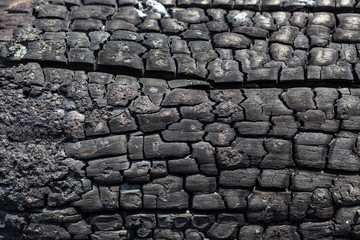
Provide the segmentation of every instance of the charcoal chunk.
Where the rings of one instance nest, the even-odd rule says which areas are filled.
[[[111,40],[128,41],[141,42],[145,39],[141,35],[135,32],[123,30],[117,30],[113,32],[113,35],[111,35]]]
[[[87,119],[85,123],[85,132],[86,136],[96,136],[108,134],[110,133],[110,131],[107,125],[107,123],[105,119],[101,119],[98,112],[96,110],[92,112],[92,113]]]
[[[34,213],[29,216],[31,222],[36,223],[72,223],[80,221],[82,218],[79,214],[79,213],[75,208],[71,207],[67,207],[60,209],[56,210],[48,208],[44,208],[41,212],[37,213]]]
[[[296,163],[300,166],[316,168],[325,168],[326,164],[326,158],[325,160],[326,152],[326,147],[311,146],[305,145],[297,145],[295,148],[295,159]]]
[[[276,188],[285,189],[289,187],[290,176],[291,172],[288,170],[272,170],[264,169],[258,179],[260,187],[272,188]]]
[[[311,202],[312,192],[294,192],[289,209],[289,216],[290,220],[297,221],[299,221],[303,219],[307,216],[307,212],[310,207]]]
[[[290,68],[288,68],[282,69],[280,79],[280,81],[302,81],[305,79],[305,75],[303,67],[299,66],[298,67]]]
[[[208,21],[208,19],[205,14],[203,9],[197,8],[187,8],[185,9],[178,9],[177,11],[173,12],[173,17],[180,21],[187,23],[199,23]]]
[[[358,28],[359,24],[358,22],[359,18],[359,14],[345,13],[341,14],[338,14],[337,16],[339,20],[340,24],[339,24],[338,28],[336,28],[333,38],[334,38],[334,41],[345,42],[359,42],[358,37],[360,33]]]
[[[92,234],[91,237],[92,238],[95,240],[110,239],[122,238],[129,239],[130,237],[130,233],[126,230],[119,230],[115,231],[97,231]]]
[[[215,221],[215,216],[213,215],[206,215],[194,214],[191,219],[191,222],[192,226],[201,231],[204,231],[210,227]]]
[[[200,142],[198,143],[192,144],[192,147],[193,151],[192,156],[196,159],[199,166],[200,172],[205,173],[203,174],[212,176],[217,175],[217,168],[215,162],[215,155],[214,157],[215,150],[213,146],[210,143],[206,142]]]
[[[196,105],[208,101],[207,95],[205,91],[200,90],[188,89],[174,89],[166,95],[163,101],[162,106],[192,105]]]
[[[184,7],[194,7],[192,6],[201,7],[209,7],[207,6],[211,5],[211,1],[209,0],[201,1],[197,0],[193,1],[189,0],[179,0],[178,3],[179,6]]]
[[[170,173],[175,174],[191,174],[199,172],[198,167],[198,166],[195,159],[193,158],[187,157],[187,158],[171,160],[168,160],[168,168]]]
[[[276,43],[272,43],[270,46],[270,53],[272,57],[275,61],[285,61],[289,59],[293,54],[293,48],[290,46],[283,44]]]
[[[213,193],[215,194],[199,194],[194,196],[193,199],[193,204],[192,208],[194,209],[201,210],[216,210],[225,209],[225,205],[224,202],[219,194]]]
[[[161,19],[160,22],[163,29],[163,32],[170,33],[178,33],[182,32],[187,29],[187,24],[184,22],[180,21],[176,19],[170,18],[164,18],[166,19]]]
[[[137,78],[127,76],[119,75],[116,78],[114,83],[109,84],[107,91],[106,96],[108,100],[108,104],[114,106],[126,106],[129,102],[131,100],[135,98],[138,94],[139,84],[136,79]]]
[[[213,145],[218,146],[225,146],[230,145],[230,143],[234,138],[235,137],[235,133],[234,129],[229,126],[231,125],[220,123],[215,123],[208,125],[205,127],[205,131],[207,134],[204,139],[212,143]]]
[[[240,72],[238,63],[236,61],[232,60],[225,60],[215,59],[215,60],[209,63],[208,68],[210,72],[208,79],[211,80],[215,81],[216,83],[221,82],[242,82],[243,80],[243,74]]]
[[[150,98],[150,99],[154,104],[159,106],[163,98],[164,94],[165,94],[169,91],[167,82],[165,80],[154,78],[142,78],[138,81],[143,85],[142,89],[142,92]]]
[[[292,109],[299,112],[314,109],[316,108],[313,99],[314,95],[310,88],[292,88],[285,92],[282,97],[288,106]]]
[[[331,174],[314,172],[304,171],[297,171],[292,174],[291,179],[292,177],[292,183],[291,188],[296,191],[312,191],[316,189],[317,188],[328,188],[332,186],[332,183],[335,178],[335,176]]]
[[[248,75],[248,80],[249,82],[260,81],[277,81],[278,79],[278,73],[280,69],[279,67],[271,67],[267,68],[260,68],[251,70]]]
[[[236,127],[238,134],[243,135],[249,136],[250,135],[266,135],[270,129],[271,125],[270,122],[250,122],[242,121],[244,122],[239,122],[235,123],[235,127]]]
[[[37,239],[42,238],[55,239],[68,240],[72,239],[70,234],[62,227],[54,224],[44,224],[32,223],[24,229],[25,236],[29,238],[30,239]]]
[[[204,133],[202,130],[203,124],[202,124],[198,121],[194,120],[184,119],[178,123],[174,123],[169,126],[168,129],[162,132],[162,135],[165,141],[169,141],[173,142],[176,141],[191,142],[195,142],[201,140]]]
[[[240,26],[242,27],[238,27],[234,28],[233,32],[234,32],[246,35],[246,36],[258,38],[265,38],[268,36],[269,32],[268,30],[263,29],[259,27],[251,26],[252,27],[244,26]],[[228,30],[226,29],[224,28],[224,30]]]
[[[325,125],[326,117],[325,113],[320,110],[308,110],[305,112],[301,112],[296,114],[297,119],[301,122],[303,123],[302,129],[311,130],[317,130],[322,129],[323,125]]]
[[[68,31],[69,27],[69,22],[65,20],[55,19],[36,19],[34,22],[36,29],[42,30],[48,32]],[[84,23],[77,22],[75,26],[75,29],[81,30],[81,29],[80,25],[84,25]],[[95,25],[100,23],[94,20]]]
[[[356,236],[357,235],[356,230],[352,228],[352,225],[358,225],[359,221],[357,215],[358,217],[358,209],[355,207],[343,207],[338,210],[335,216],[335,233],[336,235],[345,236],[351,235],[352,233]]]
[[[338,53],[336,50],[328,48],[312,48],[310,52],[310,57],[309,64],[314,65],[323,66],[333,64],[335,64],[338,59]]]
[[[248,161],[252,165],[257,165],[263,158],[263,157],[266,153],[264,146],[264,142],[262,139],[246,138],[242,138],[242,137],[237,139],[235,143],[234,148],[238,151],[243,155],[243,159]]]
[[[110,34],[106,32],[96,31],[94,31],[89,33],[90,41],[90,50],[95,51],[100,50],[100,46],[106,42],[110,36]]]
[[[214,177],[207,177],[201,174],[197,174],[195,175],[191,175],[187,177],[186,176],[185,187],[186,191],[191,192],[197,192],[210,193],[215,192],[216,188],[216,178]]]
[[[78,8],[73,9],[70,14],[70,18],[71,20],[80,19],[86,19],[88,18],[93,19],[106,20],[108,16],[109,16],[115,13],[115,8],[107,6],[92,5],[88,5],[86,6],[82,6]]]
[[[360,189],[358,184],[359,180],[357,176],[340,176],[335,179],[334,184],[334,185],[330,190],[332,194],[332,196],[336,205],[350,206],[354,206],[360,203]]]
[[[35,9],[38,15],[36,16],[39,18],[52,18],[52,17],[56,18],[65,19],[66,18],[67,10],[65,6],[49,4],[41,4],[35,7]]]
[[[184,40],[179,39],[181,38],[172,38],[171,41],[171,53],[174,54],[190,54],[190,51],[187,42]]]
[[[270,154],[266,154],[264,158],[260,163],[260,167],[265,168],[283,168],[291,166],[295,166],[292,157],[292,145],[290,141],[279,139],[275,139],[269,138],[271,139],[265,139],[264,143],[265,145],[265,150]]]
[[[334,209],[332,199],[331,193],[327,189],[323,188],[319,188],[315,189],[312,195],[311,203],[310,208],[308,211],[308,215],[316,216],[318,218],[324,220],[329,220],[333,217],[334,213]]]
[[[141,209],[142,207],[142,194],[140,190],[140,186],[136,185],[130,185],[124,184],[121,186],[120,197],[120,206],[125,209],[128,210],[132,210]]]
[[[321,78],[325,80],[336,80],[341,79],[345,81],[353,81],[354,79],[354,77],[351,70],[351,66],[350,64],[339,66],[341,65],[337,65],[333,64],[332,65],[324,66],[321,71]]]
[[[176,61],[178,67],[177,68],[177,74],[180,75],[191,76],[204,79],[206,77],[207,73],[206,66],[206,62],[200,62],[197,61],[188,54],[174,54],[174,56],[173,56]]]
[[[213,239],[235,239],[233,238],[237,235],[236,234],[238,223],[236,222],[219,222],[221,223],[215,222],[210,228],[207,233],[207,235]]]
[[[250,193],[246,190],[236,189],[220,189],[219,193],[224,199],[227,209],[234,210],[243,210],[246,208],[247,204],[247,203],[246,199],[249,194]]]
[[[188,207],[188,198],[189,198],[188,194],[184,191],[177,191],[179,192],[174,192],[168,193],[157,198],[157,208],[160,209],[187,209]]]
[[[134,118],[133,118],[128,110],[123,111],[119,110],[121,111],[116,112],[113,117],[109,120],[109,126],[112,133],[120,133],[125,132],[132,131],[137,129],[137,126]]]
[[[275,116],[271,118],[271,122],[273,123],[272,129],[269,131],[269,135],[282,137],[289,138],[293,137],[298,130],[300,123],[294,120],[296,119],[291,115],[286,115],[282,116]]]
[[[162,141],[159,135],[150,135],[144,137],[144,153],[146,158],[159,158],[178,157],[182,157],[186,156],[189,152],[189,148],[186,143],[170,143],[162,142]]]
[[[115,20],[110,20],[106,22],[106,25],[105,30],[108,31],[125,30],[135,32],[138,30],[135,26],[135,25],[129,22],[119,19]]]
[[[310,222],[302,223],[300,226],[300,230],[303,235],[306,239],[314,239],[312,240],[323,238],[328,238],[332,236],[332,232],[334,228],[334,224],[332,221],[329,221],[325,222],[318,222],[320,223]]]
[[[119,187],[117,186],[99,186],[99,192],[101,204],[103,205],[104,209],[104,210],[108,210],[113,211],[119,208]]]
[[[78,32],[70,32],[66,33],[66,39],[67,45],[71,48],[88,48],[90,45],[90,43],[86,33]]]
[[[288,215],[288,205],[290,202],[290,197],[289,193],[283,192],[267,192],[253,191],[248,197],[248,202],[247,215],[249,222],[266,222],[266,223],[286,220]]]
[[[167,175],[168,174],[167,163],[163,161],[159,160],[160,161],[153,160],[152,162],[152,166],[150,170],[150,175],[156,177],[163,177]]]
[[[126,182],[131,183],[140,183],[149,182],[150,178],[149,171],[150,173],[150,163],[151,162],[143,160],[145,161],[133,162],[132,163],[130,168],[124,171],[124,177],[126,178]]]
[[[118,214],[111,214],[107,215],[98,215],[91,218],[91,225],[96,229],[94,230],[105,231],[119,230],[122,228],[123,222],[122,217]]]
[[[312,46],[325,47],[329,42],[331,38],[330,36],[331,30],[327,27],[319,25],[308,25],[306,29],[306,33],[310,38],[310,45]]]
[[[100,31],[103,26],[103,24],[101,20],[95,19],[87,19],[85,20],[81,19],[77,19],[72,23],[71,28],[74,31]]]
[[[189,227],[190,217],[191,219],[191,214],[185,213],[183,214],[159,214],[158,217],[159,227],[164,228],[171,228],[182,229],[186,229]]]
[[[83,3],[88,4],[101,4],[115,6],[116,4],[116,0],[85,0],[85,2]]]
[[[126,157],[127,156],[121,156],[119,157],[107,158],[88,161],[88,167],[86,168],[86,172],[88,177],[94,177],[94,180],[99,183],[104,184],[113,184],[122,182],[123,179],[121,174],[120,171],[125,170],[129,168],[130,164]]]
[[[100,195],[99,188],[95,185],[93,185],[93,189],[92,190],[87,192],[81,196],[81,200],[79,200],[75,202],[72,203],[72,206],[79,207],[80,207],[82,211],[86,212],[90,212],[99,211],[104,209],[104,207],[100,199]]]
[[[272,42],[277,42],[292,45],[295,39],[298,35],[299,34],[299,30],[297,27],[289,26],[282,26],[279,30],[272,33],[269,40]]]
[[[212,112],[212,107],[214,103],[210,101],[209,101],[193,106],[186,106],[180,107],[180,111],[182,115],[185,119],[192,119],[197,120],[201,122],[211,122],[213,121],[215,117],[213,113]]]
[[[76,223],[72,223],[67,226],[67,230],[73,237],[73,239],[85,239],[92,233],[91,228],[91,226],[87,224],[84,220],[83,220]]]
[[[152,102],[148,96],[139,96],[139,97],[132,101],[129,107],[129,109],[132,113],[141,114],[151,113],[158,112],[160,109],[160,107],[159,107]]]
[[[143,154],[144,156],[143,149],[143,136],[138,136],[134,134],[135,135],[131,135],[129,140],[128,143],[128,148],[129,158],[133,160],[136,160],[143,159]]]
[[[239,238],[242,239],[259,239],[262,237],[263,233],[263,227],[259,225],[247,225],[241,227],[239,233]]]
[[[336,29],[334,34],[333,37],[334,41],[337,42],[346,42],[357,43],[360,36],[360,31],[348,29],[344,29],[339,27],[339,28]]]
[[[127,143],[125,135],[120,135],[116,136],[113,136],[91,140],[82,141],[75,143],[65,143],[65,151],[67,155],[71,157],[75,157],[81,159],[89,159],[104,156],[114,155],[118,155],[123,154],[127,152]]]
[[[354,154],[354,149],[356,148],[357,140],[354,135],[354,137],[349,138],[345,137],[338,137],[334,139],[330,142],[329,159],[328,165],[327,167],[331,169],[340,169],[350,171],[359,171],[360,166],[360,162],[359,157],[355,152]]]
[[[206,31],[204,31],[197,29],[188,29],[182,34],[182,38],[186,40],[210,40],[210,33],[209,33],[207,28]]]
[[[216,47],[225,48],[237,48],[235,49],[247,48],[249,47],[251,43],[250,39],[240,34],[227,32],[228,33],[221,33],[215,34],[213,39]]]
[[[68,54],[70,63],[78,63],[93,64],[95,58],[93,53],[91,50],[79,48],[71,48]]]
[[[224,170],[220,172],[219,184],[222,186],[235,187],[253,187],[256,185],[256,181],[260,173],[260,170],[255,168],[248,168],[244,169],[240,169],[236,170],[229,171],[231,170]]]
[[[98,64],[101,66],[119,66],[119,67],[132,69],[142,73],[144,69],[143,63],[141,58],[136,54],[124,52],[120,51],[114,52],[110,49],[106,49],[108,50],[104,50],[99,53]]]
[[[223,169],[234,169],[244,167],[248,167],[251,165],[248,157],[243,154],[244,151],[247,151],[239,148],[225,147],[218,147],[217,150],[216,158],[220,168]]]
[[[144,35],[144,40],[143,45],[152,50],[157,49],[161,49],[165,51],[168,50],[169,46],[169,40],[167,36],[163,34],[155,33],[148,33]]]
[[[168,125],[169,125],[178,121],[179,119],[179,115],[176,109],[174,108],[164,108],[159,111],[159,112],[148,114],[139,114],[138,116],[138,120],[140,127],[140,129],[144,132],[149,132],[166,129]]]
[[[290,239],[299,240],[301,239],[299,234],[297,232],[297,228],[296,226],[286,225],[275,225],[268,228],[267,228],[264,234],[266,239],[279,238]]]
[[[144,67],[141,59],[138,55],[145,52],[146,48],[142,46],[138,43],[131,41],[110,41],[104,45],[104,49],[99,53],[98,64],[106,66],[106,65],[111,66],[116,65],[123,68],[131,68],[138,71],[138,72],[142,72]]]
[[[183,232],[179,231],[180,230],[166,229],[155,229],[154,232],[154,238],[157,239],[165,239],[171,236],[171,239],[178,240],[183,239]]]
[[[175,75],[176,69],[175,62],[173,58],[171,56],[169,52],[161,50],[153,49],[151,49],[151,50],[143,56],[146,58],[146,71],[152,71],[168,73],[168,74]]]
[[[137,233],[139,233],[139,230],[143,229],[144,230],[153,229],[156,227],[156,223],[157,223],[155,214],[145,213],[135,213],[131,214],[127,214],[125,217],[125,226],[128,228],[133,229],[137,229]]]
[[[136,8],[131,6],[122,6],[124,7],[120,7],[116,13],[112,17],[112,19],[117,20],[119,19],[122,20],[126,21],[136,26],[137,25],[141,23],[141,19],[138,13]]]

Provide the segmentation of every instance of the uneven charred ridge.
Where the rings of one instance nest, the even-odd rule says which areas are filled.
[[[58,233],[64,239],[87,237],[103,239],[110,234],[130,239],[149,237],[157,239],[176,235],[180,240],[184,237],[207,237],[211,239],[236,238],[256,239],[280,234],[289,239],[310,238],[315,234],[320,237],[340,236],[353,237],[358,233],[352,228],[338,232],[347,226],[347,219],[355,219],[360,197],[358,172],[360,168],[359,145],[360,92],[355,88],[336,88],[332,87],[248,88],[237,87],[217,89],[188,80],[172,81],[156,78],[137,78],[126,75],[112,75],[108,73],[76,71],[59,68],[42,68],[37,62],[0,70],[2,103],[1,108],[7,110],[1,119],[3,150],[0,155],[4,162],[4,168],[1,213],[7,224],[0,232],[4,237],[22,238],[9,229],[20,229],[20,233],[31,239],[47,236],[55,239]],[[26,174],[21,169],[29,169]]]
[[[157,1],[157,7],[149,7],[155,0],[141,5],[136,1],[123,2],[109,1],[102,4],[98,1],[85,1],[85,5],[80,1],[53,1],[37,4],[33,10],[36,17],[31,26],[18,32],[12,42],[4,44],[2,52],[3,61],[39,62],[43,65],[61,66],[72,69],[91,71],[102,71],[118,74],[124,73],[139,77],[161,77],[167,79],[195,78],[221,84],[234,83],[242,83],[246,86],[260,82],[259,88],[271,84],[275,87],[290,83],[299,86],[320,82],[324,86],[331,85],[335,82],[341,82],[340,86],[358,86],[359,64],[359,46],[360,32],[357,23],[360,19],[357,3],[345,2],[320,1],[275,1],[259,1],[248,9],[250,5],[237,1],[226,1],[220,4],[210,1],[192,2],[181,2],[163,1],[164,5]],[[226,4],[230,7],[217,8]],[[262,6],[259,10],[254,6]]]

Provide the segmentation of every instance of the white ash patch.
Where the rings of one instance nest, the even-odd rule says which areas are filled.
[[[237,14],[233,17],[233,19],[234,21],[241,22],[247,21],[248,17],[249,18],[246,12],[241,12]]]
[[[140,18],[144,18],[148,15],[143,11],[147,11],[146,10],[161,14],[161,16],[166,17],[170,17],[170,16],[166,9],[164,5],[159,2],[155,0],[146,0],[145,2],[146,8],[144,8],[143,4],[141,1],[137,1],[136,5],[137,9],[136,8],[137,13]]]
[[[307,6],[305,7],[313,8],[315,5],[315,1],[313,0],[301,0],[298,2],[303,3]]]

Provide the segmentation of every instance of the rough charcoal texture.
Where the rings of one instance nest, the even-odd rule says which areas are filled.
[[[360,3],[356,0],[145,0],[60,0],[8,1],[0,1],[0,240],[40,239],[51,240],[165,239],[169,240],[268,239],[360,239],[360,79]]]

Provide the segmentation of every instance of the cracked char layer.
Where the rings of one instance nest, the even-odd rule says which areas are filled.
[[[1,88],[0,93],[0,124],[1,128],[0,157],[2,164],[0,171],[0,238],[5,239],[262,239],[355,239],[359,238],[360,170],[360,91],[356,88],[240,88],[214,89],[205,81],[186,79],[169,81],[158,78],[138,78],[126,75],[114,75],[102,72],[89,72],[56,68],[42,68],[37,62],[0,69]]]
[[[71,0],[11,1],[5,0],[3,4],[11,4],[0,17],[0,239],[61,240],[170,239],[174,240],[239,239],[360,239],[360,90],[354,87],[359,83],[360,13],[358,0],[147,0]]]

